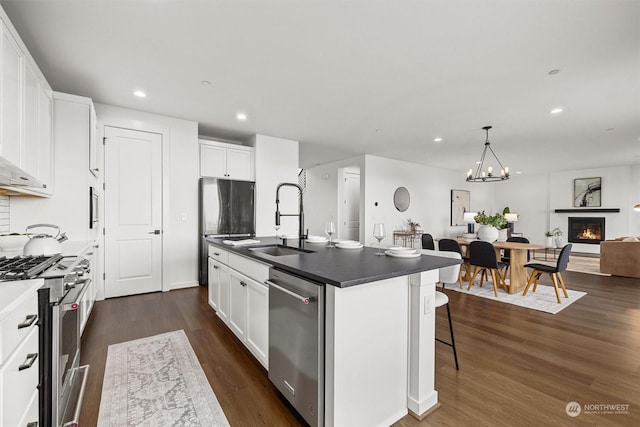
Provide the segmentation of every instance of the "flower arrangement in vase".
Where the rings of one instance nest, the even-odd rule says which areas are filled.
[[[486,241],[491,243],[497,240],[499,236],[499,232],[498,230],[506,228],[507,222],[505,217],[502,213],[497,213],[493,215],[487,215],[484,210],[482,211],[474,217],[476,223],[484,225],[478,231],[478,238],[481,240]]]
[[[407,220],[407,224],[411,232],[414,233],[417,231],[420,226],[420,223],[417,222],[412,220],[413,219],[409,218]]]

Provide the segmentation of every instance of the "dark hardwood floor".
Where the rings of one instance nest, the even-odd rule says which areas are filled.
[[[422,422],[406,415],[396,426],[526,426],[561,425],[640,426],[640,280],[564,272],[567,288],[588,292],[585,296],[558,314],[554,315],[454,292],[449,293],[461,371],[455,370],[451,348],[436,344],[436,385],[441,406]],[[92,365],[80,421],[82,426],[94,426],[97,420],[107,349],[107,345],[184,328],[231,426],[298,426],[302,422],[270,383],[266,372],[218,318],[207,304],[206,288],[189,289],[112,299],[97,302],[82,339],[82,363]],[[572,400],[584,405],[618,404],[629,405],[627,414],[581,414],[573,419],[566,414],[565,407]],[[446,311],[442,307],[437,314],[437,336],[448,337]],[[551,283],[543,277],[541,284]]]

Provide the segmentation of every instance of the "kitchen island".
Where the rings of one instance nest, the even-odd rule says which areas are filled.
[[[288,246],[302,249],[306,252],[275,256],[254,250],[258,247],[268,247],[277,243],[273,237],[258,237],[259,243],[247,246],[233,246],[222,243],[222,239],[209,239],[211,247],[236,255],[265,263],[277,269],[317,283],[325,285],[324,408],[324,426],[390,425],[410,412],[419,418],[438,405],[437,393],[434,389],[434,324],[435,318],[434,295],[439,269],[458,263],[458,260],[424,255],[416,258],[394,258],[386,256],[375,256],[376,249],[368,247],[353,249],[328,248],[326,244],[300,242],[296,239],[286,241]]]

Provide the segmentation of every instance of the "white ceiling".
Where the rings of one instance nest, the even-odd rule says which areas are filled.
[[[481,128],[491,124],[490,144],[504,165],[526,174],[558,170],[640,164],[640,2],[636,0],[367,1],[305,0],[222,1],[168,0],[80,0],[64,1],[13,0],[0,1],[54,90],[91,97],[93,101],[197,121],[201,134],[240,141],[258,133],[300,141],[302,168],[354,154],[366,153],[457,170],[462,178],[480,157],[485,136]],[[134,89],[142,89],[149,95],[143,100],[131,96]],[[234,118],[239,110],[249,115],[245,123]],[[550,115],[551,108],[564,107],[562,114]],[[552,69],[561,69],[560,74],[548,75]]]

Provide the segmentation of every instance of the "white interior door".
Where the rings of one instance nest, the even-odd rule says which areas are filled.
[[[343,197],[342,210],[343,208],[342,219],[343,224],[342,231],[340,234],[340,238],[355,240],[359,240],[359,223],[360,183],[360,175],[355,173],[345,171],[343,177],[343,187],[342,191]]]
[[[105,294],[106,298],[158,291],[162,290],[162,236],[161,232],[162,216],[162,136],[158,134],[106,126],[105,131],[105,247]]]

